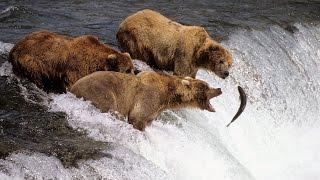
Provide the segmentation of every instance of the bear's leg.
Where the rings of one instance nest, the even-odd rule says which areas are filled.
[[[131,112],[128,118],[128,122],[133,125],[133,127],[141,131],[144,131],[146,127],[146,126],[150,125],[152,121],[156,118],[158,113],[148,114],[145,113],[146,111],[143,113],[142,113],[138,111],[133,110],[133,112]]]
[[[147,112],[151,111],[146,107],[144,105],[142,102],[136,102],[135,106],[134,107],[129,113],[128,118],[128,122],[133,125],[133,127],[141,131],[145,131],[144,130],[146,126],[148,121],[148,117],[149,113]]]
[[[66,74],[67,78],[65,79],[67,79],[65,83],[66,83],[67,88],[70,89],[73,84],[78,80],[81,78],[80,73],[76,71],[70,71],[72,72],[67,72]]]
[[[188,59],[178,59],[176,60],[175,61],[174,66],[174,70],[173,74],[179,76],[188,76],[194,78],[195,78],[196,74],[196,72],[193,67],[192,68],[190,62],[192,61]]]
[[[155,118],[151,118],[147,121],[147,125],[150,126],[152,122],[154,119]]]
[[[138,90],[144,93],[137,93],[137,94],[134,99],[135,99],[135,102],[130,110],[129,114],[128,115],[128,119],[129,123],[133,125],[136,129],[143,131],[148,124],[148,122],[150,122],[155,118],[156,118],[160,111],[159,111],[161,106],[159,105],[161,104],[160,100],[160,96],[158,92],[153,90],[155,88],[145,87]]]
[[[94,103],[93,104],[101,110],[103,111],[101,112],[109,112],[110,110],[115,111],[119,111],[119,108],[118,110],[117,105],[116,98],[113,92],[106,91],[105,94],[101,93],[101,96],[95,96],[93,100]]]
[[[131,117],[129,117],[128,120],[129,123],[133,125],[134,128],[140,130],[140,131],[144,131],[147,124],[145,120],[133,118]]]
[[[32,78],[31,78],[34,83],[35,83],[38,88],[43,89],[46,91],[48,90],[44,87],[44,86],[43,82],[42,77],[38,76],[32,76]]]

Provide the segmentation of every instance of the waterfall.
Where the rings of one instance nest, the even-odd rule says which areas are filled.
[[[88,102],[78,99],[70,93],[59,95],[50,93],[48,97],[52,99],[48,104],[50,111],[64,111],[68,117],[68,122],[73,128],[88,132],[88,136],[95,139],[111,143],[111,147],[104,151],[111,156],[95,160],[90,160],[79,163],[79,167],[64,168],[57,158],[38,153],[15,153],[0,162],[0,179],[25,178],[47,179],[55,177],[59,179],[83,178],[112,179],[167,179],[196,180],[205,179],[316,179],[320,177],[320,121],[320,25],[296,23],[294,32],[290,32],[278,26],[272,26],[264,30],[242,29],[235,30],[223,43],[232,53],[234,61],[229,77],[225,80],[220,79],[214,75],[205,71],[199,71],[196,77],[208,82],[212,87],[221,87],[224,94],[212,100],[217,113],[212,113],[195,109],[167,110],[143,132],[133,129],[131,125],[119,120],[107,113],[102,113]],[[236,86],[241,85],[246,92],[248,97],[247,107],[241,116],[227,129],[226,126],[236,112],[240,102]],[[5,61],[0,68],[0,75],[11,73],[9,64]],[[0,49],[2,53],[8,50],[8,44],[0,43]]]

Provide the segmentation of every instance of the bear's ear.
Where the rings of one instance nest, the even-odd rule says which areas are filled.
[[[198,52],[200,53],[211,52],[215,52],[220,50],[220,46],[219,43],[218,43],[215,41],[209,38],[206,38],[205,42],[204,43],[200,49],[198,50],[202,52]]]
[[[188,76],[187,76],[185,77],[184,78],[184,79],[188,80],[192,80],[194,79]]]
[[[106,64],[107,70],[112,71],[117,71],[118,67],[117,58],[116,54],[112,54],[108,55],[108,56],[106,60]]]
[[[109,56],[106,58],[111,60],[112,59],[116,59],[117,55],[116,57],[116,54],[109,54],[111,55],[107,55]]]
[[[127,52],[123,53],[123,54],[131,59],[131,57],[129,53]]]
[[[189,87],[190,87],[190,81],[184,79],[182,80],[181,81],[182,85]]]
[[[99,40],[97,36],[90,35],[86,35],[87,40],[93,44],[100,44]]]

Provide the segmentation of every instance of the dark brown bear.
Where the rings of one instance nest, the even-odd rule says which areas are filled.
[[[157,12],[147,9],[138,12],[126,18],[120,25],[117,35],[117,39],[122,50],[130,53],[133,58],[142,60],[151,66],[160,69],[172,71],[175,75],[195,77],[198,69],[205,69],[213,72],[221,78],[225,78],[229,75],[228,71],[232,63],[232,58],[230,53],[220,44],[212,39],[205,30],[204,28],[197,26],[186,26],[173,21],[169,19]]]
[[[76,37],[74,38],[57,34],[49,31],[39,31],[30,34],[15,44],[9,55],[9,60],[12,64],[14,73],[20,76],[25,76],[39,87],[44,89],[45,91],[64,92],[75,83],[78,79],[96,71],[116,71],[126,73],[133,73],[134,69],[131,57],[128,53],[120,53],[106,45],[99,42],[98,38],[94,36],[88,35]]]
[[[210,103],[210,99],[221,94],[221,89],[210,88],[206,82],[188,77],[187,78],[162,74],[151,71],[146,71],[142,72],[137,75],[123,74],[124,73],[102,71],[93,73],[78,80],[71,88],[71,92],[80,97],[90,101],[103,112],[107,112],[111,110],[116,111],[125,116],[128,117],[128,122],[133,125],[134,128],[143,131],[147,125],[151,123],[161,112],[167,109],[180,108],[198,108],[212,112],[214,112],[214,109]]]

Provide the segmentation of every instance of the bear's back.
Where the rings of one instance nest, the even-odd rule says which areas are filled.
[[[16,43],[10,53],[10,59],[15,60],[23,61],[25,56],[29,57],[30,56],[39,59],[40,61],[44,60],[49,59],[49,60],[54,59],[57,54],[51,52],[59,52],[66,55],[66,53],[69,49],[69,43],[72,39],[68,37],[59,35],[56,34],[48,31],[39,31],[30,34]]]
[[[93,104],[104,112],[106,112],[111,109],[119,112],[126,116],[129,111],[131,106],[134,102],[134,99],[137,94],[137,91],[139,86],[139,82],[135,76],[122,73],[107,71],[98,71],[84,77],[80,79],[71,87],[70,91],[74,94],[79,98],[83,97],[84,99],[92,102]]]
[[[122,49],[131,53],[132,57],[142,60],[154,68],[163,69],[171,71],[175,70],[175,61],[180,61],[184,59],[186,66],[191,67],[192,60],[197,50],[203,43],[205,38],[209,37],[204,28],[197,26],[189,26],[178,23],[167,18],[161,14],[151,10],[147,9],[138,12],[126,18],[120,25],[117,35],[118,42]]]
[[[174,35],[180,31],[185,27],[181,24],[171,20],[159,13],[148,9],[144,10],[140,11],[128,17],[120,24],[120,28],[125,26],[126,30],[128,30],[132,31],[137,30],[145,30],[155,32],[160,32],[165,33],[169,36]],[[144,28],[139,28],[139,27],[143,27]],[[161,36],[161,33],[158,34]]]
[[[76,37],[71,41],[71,43],[74,47],[75,46],[92,47],[101,47],[105,45],[100,42],[99,43],[98,37],[91,35],[84,35]]]
[[[162,92],[163,93],[167,93],[172,90],[174,89],[174,85],[179,78],[178,76],[171,76],[161,72],[148,71],[144,71],[140,73],[137,76],[139,79],[141,83],[149,87],[154,88],[158,91]]]
[[[127,89],[132,85],[138,82],[136,77],[132,75],[117,72],[109,71],[97,71],[79,79],[71,88],[70,91],[73,93],[82,97],[94,96],[96,94],[104,94],[108,91],[111,91],[117,93],[124,93],[126,89]]]

